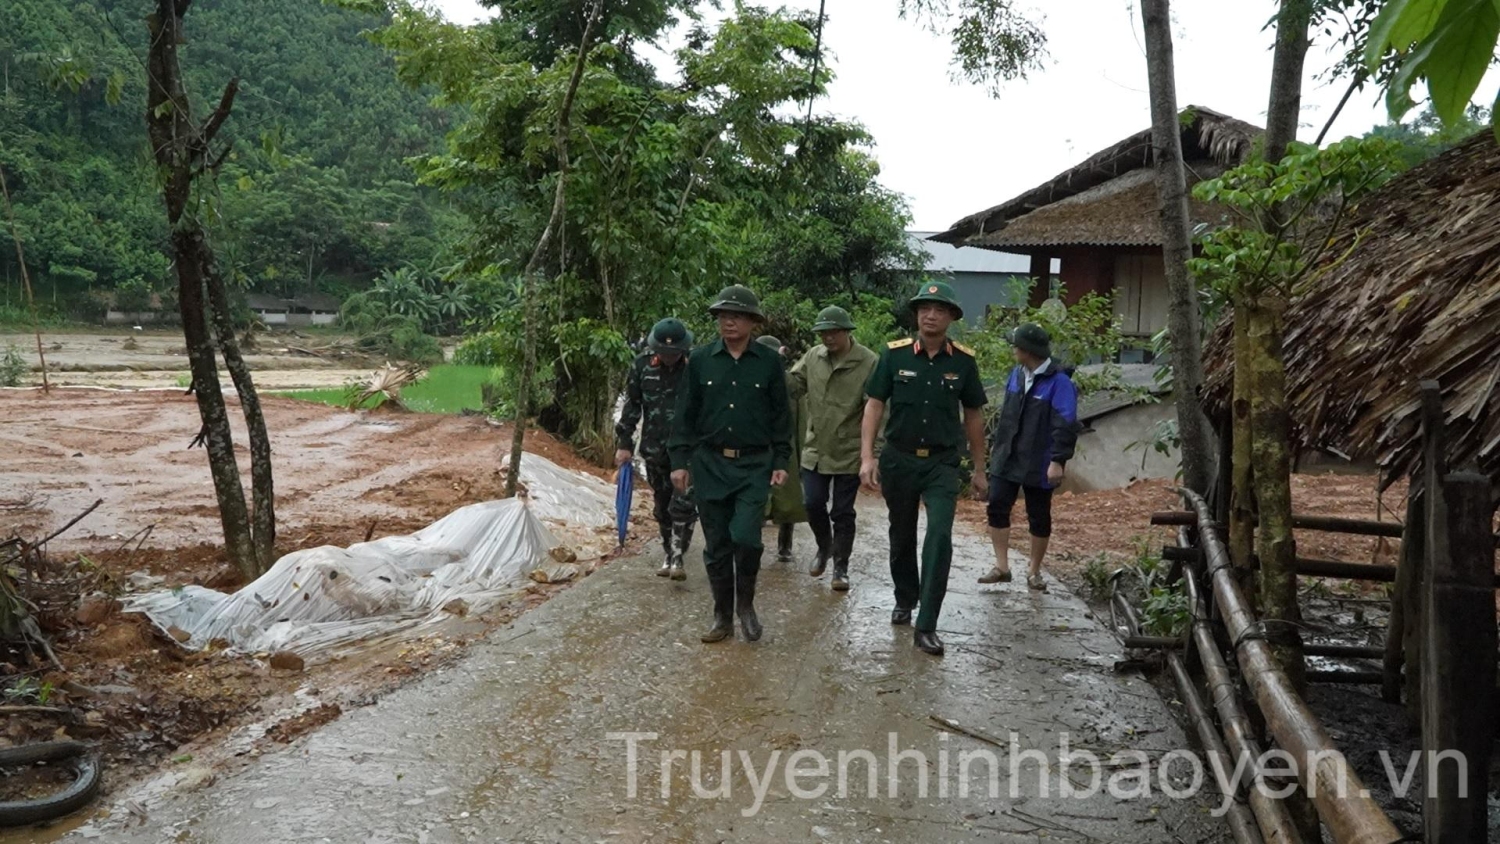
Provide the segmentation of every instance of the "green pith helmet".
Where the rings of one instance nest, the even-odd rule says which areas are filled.
[[[937,280],[926,280],[920,284],[915,295],[908,301],[908,306],[914,311],[919,307],[920,303],[929,301],[942,303],[947,305],[954,311],[956,319],[963,317],[963,311],[950,284],[946,282]]]
[[[819,312],[816,323],[812,327],[812,331],[817,332],[836,330],[854,330],[855,326],[850,316],[846,310],[837,306],[829,306]]]
[[[1034,323],[1025,323],[1012,330],[1009,340],[1013,346],[1044,360],[1051,357],[1050,344],[1050,337],[1046,330]]]
[[[693,335],[679,319],[669,317],[658,321],[652,328],[648,342],[648,350],[655,354],[668,353],[686,353],[691,350]]]
[[[715,302],[709,307],[710,316],[717,316],[718,312],[723,311],[742,313],[753,317],[758,321],[764,321],[765,317],[759,306],[758,297],[747,287],[740,285],[730,285],[721,290]]]
[[[761,335],[756,338],[756,341],[778,352],[783,345],[779,339],[770,335]]]

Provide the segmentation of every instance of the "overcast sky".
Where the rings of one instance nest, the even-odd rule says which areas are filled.
[[[941,230],[967,215],[1010,198],[1058,174],[1090,154],[1150,125],[1145,59],[1136,4],[1130,0],[1076,0],[1041,5],[1050,54],[1046,66],[1027,80],[1008,83],[997,100],[978,87],[953,80],[949,40],[897,15],[898,0],[827,0],[825,43],[837,77],[818,109],[862,122],[874,136],[884,184],[909,198],[916,230]],[[1261,30],[1276,10],[1274,0],[1179,0],[1173,4],[1178,101],[1181,105],[1196,104],[1263,126],[1270,80],[1272,33]],[[1335,59],[1329,44],[1315,42],[1308,56],[1300,138],[1312,141],[1344,92],[1344,82],[1315,79]],[[1331,141],[1386,121],[1379,93],[1370,88],[1350,101],[1329,135]],[[451,20],[469,22],[485,13],[475,0],[433,0]],[[782,5],[816,10],[819,0],[788,0]],[[1483,103],[1493,94],[1493,75],[1479,91]]]

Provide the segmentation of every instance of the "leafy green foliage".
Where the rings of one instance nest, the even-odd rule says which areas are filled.
[[[902,198],[880,186],[868,136],[860,127],[825,117],[804,121],[793,106],[821,92],[831,76],[826,66],[813,73],[814,23],[811,16],[739,4],[715,29],[695,25],[674,57],[682,82],[668,87],[635,51],[637,44],[657,38],[674,15],[690,13],[694,3],[650,1],[606,5],[598,28],[604,39],[588,54],[571,115],[565,217],[544,259],[535,307],[541,332],[536,359],[553,363],[536,390],[548,402],[539,419],[552,430],[582,442],[607,430],[631,351],[626,339],[642,336],[661,316],[678,315],[704,340],[712,336],[704,311],[710,294],[731,281],[747,284],[761,294],[783,339],[805,343],[810,305],[853,300],[866,293],[892,295],[914,259],[903,233],[909,218]],[[517,285],[549,216],[560,170],[554,133],[576,57],[583,2],[507,4],[500,20],[473,28],[451,25],[403,3],[390,3],[390,23],[373,37],[394,53],[401,80],[436,91],[439,102],[461,106],[467,118],[450,132],[446,151],[417,161],[422,183],[445,191],[467,215],[472,235],[464,242],[462,271],[475,277],[473,326],[488,335],[465,348],[466,359],[498,361],[509,374],[520,372],[523,303]]]
[[[1090,291],[1063,311],[1052,307],[995,308],[991,310],[980,327],[962,332],[963,342],[975,350],[983,380],[992,395],[1003,386],[1017,362],[1010,340],[1011,331],[1023,323],[1034,322],[1049,332],[1054,359],[1064,366],[1075,366],[1096,361],[1113,361],[1124,344],[1111,299]],[[1101,390],[1124,389],[1119,367],[1106,364],[1097,371],[1072,373],[1072,378],[1080,396]],[[1020,280],[1009,301],[1028,302],[1029,280]],[[998,403],[986,406],[989,413],[999,411]],[[1066,298],[1066,291],[1059,286],[1057,297]]]
[[[193,7],[193,39],[182,47],[184,72],[196,113],[205,113],[231,76],[241,78],[241,91],[222,137],[235,141],[233,151],[204,196],[205,217],[227,277],[244,286],[287,295],[314,285],[336,290],[406,260],[425,261],[447,241],[436,234],[459,223],[435,192],[418,188],[404,158],[436,150],[451,120],[451,111],[429,105],[426,97],[397,83],[390,57],[360,35],[379,19],[306,0],[263,0],[250,7],[228,0],[198,0]],[[6,83],[0,91],[0,165],[6,168],[35,285],[81,317],[90,291],[163,289],[169,273],[161,208],[140,111],[147,85],[142,67],[147,34],[140,20],[154,5],[143,0],[0,0],[0,56],[6,63]],[[15,256],[0,254],[0,274],[16,277]]]
[[[901,0],[901,14],[921,18],[933,32],[947,33],[952,40],[957,76],[987,88],[996,97],[1003,82],[1014,79],[1024,79],[1029,72],[1040,68],[1046,56],[1046,37],[1038,22],[1028,17],[1014,0]]]
[[[1472,97],[1494,58],[1500,34],[1500,6],[1492,0],[1388,0],[1371,21],[1364,56],[1367,69],[1374,70],[1390,60],[1396,69],[1386,84],[1388,111],[1397,120],[1415,105],[1409,93],[1418,80],[1425,82],[1433,109],[1444,123],[1458,123],[1465,118]]]
[[[1289,297],[1330,256],[1326,253],[1350,205],[1391,178],[1402,169],[1398,145],[1383,138],[1349,138],[1320,150],[1301,144],[1293,145],[1281,161],[1272,165],[1258,155],[1219,178],[1198,183],[1192,194],[1201,201],[1218,203],[1236,212],[1239,222],[1199,234],[1200,252],[1188,265],[1200,283],[1234,300],[1275,292]]]

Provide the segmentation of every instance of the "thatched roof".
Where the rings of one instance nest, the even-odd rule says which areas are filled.
[[[1500,152],[1489,129],[1392,181],[1360,203],[1328,254],[1341,255],[1359,238],[1352,252],[1293,302],[1286,316],[1287,397],[1299,446],[1334,449],[1356,458],[1375,458],[1385,471],[1387,483],[1416,469],[1420,465],[1419,380],[1436,380],[1441,386],[1448,427],[1447,446],[1449,466],[1477,465],[1492,479],[1500,476],[1500,225]],[[1232,388],[1232,332],[1227,323],[1218,326],[1206,350],[1207,398],[1212,411],[1223,414]]]
[[[930,238],[941,242],[998,249],[1064,245],[1160,245],[1159,204],[1149,168],[1154,159],[1149,127],[1130,136],[1041,185],[1006,202],[960,220],[949,229]],[[1184,160],[1188,163],[1190,183],[1219,175],[1223,168],[1240,164],[1261,129],[1207,108],[1191,105],[1183,111],[1182,137]],[[1211,208],[1194,203],[1194,216],[1204,215],[1202,223],[1219,219]]]

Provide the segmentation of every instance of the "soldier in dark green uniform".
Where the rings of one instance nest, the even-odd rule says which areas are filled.
[[[732,635],[734,614],[738,614],[746,640],[757,641],[763,632],[753,605],[762,552],[761,528],[771,487],[785,483],[791,451],[791,418],[785,372],[778,352],[751,340],[751,328],[764,320],[755,295],[742,285],[725,287],[709,310],[717,322],[720,338],[692,352],[679,394],[670,443],[673,484],[680,492],[692,487],[702,521],[705,543],[705,562],[714,602],[714,626],[700,638],[705,642],[718,642]]]
[[[686,356],[692,346],[692,334],[678,319],[665,318],[655,324],[649,337],[647,351],[634,360],[627,379],[626,397],[620,418],[616,426],[616,467],[632,459],[635,448],[634,437],[637,423],[643,419],[639,448],[654,497],[654,516],[658,524],[664,549],[664,561],[657,575],[678,580],[686,579],[683,557],[691,541],[697,513],[689,492],[676,492],[672,486],[668,443],[682,373],[686,370]]]
[[[896,595],[892,624],[910,623],[913,609],[920,604],[914,635],[915,646],[925,652],[940,656],[944,649],[936,631],[952,558],[952,530],[960,481],[960,449],[967,443],[974,469],[970,487],[977,496],[986,492],[982,407],[987,401],[972,351],[947,339],[947,328],[963,314],[949,284],[928,280],[908,303],[916,317],[919,336],[890,342],[866,385],[867,400],[862,426],[860,476],[865,485],[883,492],[889,511],[890,566]],[[919,504],[926,504],[927,526],[918,574],[917,531]],[[888,405],[885,448],[877,460],[874,445]]]

